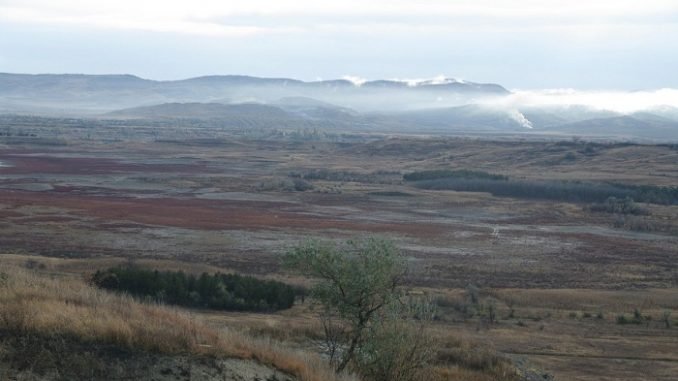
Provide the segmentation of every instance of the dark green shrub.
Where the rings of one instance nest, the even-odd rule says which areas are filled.
[[[166,303],[192,307],[240,311],[273,311],[290,308],[294,304],[295,294],[293,287],[277,281],[267,281],[248,276],[243,276],[236,274],[225,274],[217,273],[213,275],[205,273],[198,277],[179,271],[166,271],[162,272],[145,269],[134,266],[124,266],[96,272],[92,278],[92,282],[98,287],[114,291],[125,292],[137,297]]]
[[[617,324],[637,324],[635,325],[641,324],[645,320],[638,309],[635,309],[633,313],[633,317],[629,318],[627,317],[623,314],[617,316],[616,320]]]
[[[576,156],[573,152],[568,152],[568,153],[564,155],[563,160],[566,161],[575,161],[577,157]]]
[[[294,189],[297,191],[301,191],[301,192],[313,189],[313,185],[309,182],[302,179],[296,178],[293,179]]]
[[[662,314],[662,322],[664,322],[665,326],[667,329],[671,328],[671,313],[673,313],[669,310],[665,310]]]

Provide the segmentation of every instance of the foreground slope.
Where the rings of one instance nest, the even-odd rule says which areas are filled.
[[[217,331],[178,310],[155,305],[142,304],[128,297],[110,294],[90,287],[81,280],[46,277],[18,268],[5,266],[0,271],[0,378],[41,379],[126,379],[257,380],[337,380],[336,376],[322,365],[318,358],[295,352],[233,332]]]

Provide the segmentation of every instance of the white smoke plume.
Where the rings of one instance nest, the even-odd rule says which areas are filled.
[[[513,120],[517,122],[523,127],[527,129],[532,129],[533,127],[532,122],[527,119],[520,111],[516,110],[509,110],[509,115]]]

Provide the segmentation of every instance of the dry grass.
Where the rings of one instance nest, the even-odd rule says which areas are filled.
[[[436,367],[430,370],[430,374],[428,380],[433,381],[457,381],[461,380],[466,381],[505,381],[513,379],[511,378],[503,378],[499,376],[476,370],[464,368],[459,366],[452,366],[450,367]]]
[[[323,328],[318,319],[285,321],[269,323],[268,322],[252,321],[245,319],[243,330],[249,334],[256,337],[269,337],[281,342],[297,342],[320,341],[324,338]]]
[[[489,295],[517,307],[534,307],[547,308],[555,310],[597,310],[617,312],[629,311],[635,308],[648,309],[678,309],[678,292],[674,289],[614,290],[570,289],[555,289],[551,290],[539,289],[502,289],[486,291]]]
[[[436,373],[437,379],[444,380],[495,380],[510,381],[519,379],[518,371],[512,362],[500,355],[492,348],[467,338],[438,332],[437,334],[442,344],[437,356],[437,362],[439,366]]]
[[[235,331],[218,331],[197,320],[185,312],[169,307],[139,303],[132,298],[108,293],[89,286],[80,280],[44,277],[22,268],[4,266],[0,271],[0,329],[19,335],[27,334],[51,337],[59,336],[76,338],[83,341],[107,343],[138,350],[146,350],[172,354],[183,353],[253,359],[307,381],[348,380],[352,377],[335,375],[318,356],[302,352],[289,350],[269,340],[256,339]]]

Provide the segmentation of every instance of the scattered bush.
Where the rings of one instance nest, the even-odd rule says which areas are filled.
[[[568,153],[564,155],[563,160],[564,161],[574,161],[577,159],[576,155],[572,152],[568,152]]]
[[[492,299],[488,300],[488,301],[481,305],[481,317],[485,320],[490,324],[494,324],[497,320],[497,312],[496,301]]]
[[[589,156],[595,155],[597,151],[596,150],[593,144],[586,144],[584,148],[578,151],[580,153]]]
[[[384,313],[369,328],[364,342],[358,350],[355,369],[368,380],[379,381],[413,381],[422,379],[421,374],[433,361],[437,350],[435,341],[425,329],[425,323],[433,318],[434,312],[430,303],[410,300],[410,303],[397,303],[390,305]]]
[[[473,284],[469,284],[466,288],[466,297],[469,301],[472,304],[476,305],[478,304],[480,299],[479,296],[480,291],[478,287]]]
[[[616,323],[621,325],[630,324],[642,324],[644,320],[644,318],[638,309],[635,309],[633,313],[633,317],[628,317],[624,314],[622,314],[618,315],[616,319]]]
[[[271,178],[260,181],[256,186],[256,191],[281,191],[285,192],[304,191],[313,189],[313,185],[309,182],[302,179],[296,178]]]
[[[237,311],[274,311],[292,307],[295,297],[294,288],[281,282],[260,280],[252,277],[233,274],[223,274],[219,273],[212,275],[205,273],[198,277],[188,275],[181,271],[176,272],[170,271],[161,272],[144,269],[133,266],[124,266],[96,272],[91,281],[99,287],[104,289],[128,293],[137,297],[147,298],[151,300],[184,306]]]
[[[446,340],[444,347],[438,352],[438,362],[446,364],[454,364],[464,368],[484,372],[488,374],[494,374],[496,380],[514,380],[519,378],[516,377],[516,369],[510,360],[487,347],[474,342],[461,339],[455,340]]]
[[[649,211],[637,205],[631,197],[627,197],[620,199],[612,196],[608,198],[602,203],[597,203],[590,206],[589,210],[593,212],[602,212],[629,215],[650,215]]]
[[[671,313],[673,313],[669,310],[665,310],[662,314],[662,322],[664,322],[665,326],[667,329],[671,328]]]
[[[651,219],[638,216],[629,216],[619,215],[613,223],[613,227],[639,232],[653,232],[674,233],[676,229],[672,225],[658,222]]]
[[[46,267],[46,265],[45,264],[32,259],[30,259],[26,261],[24,265],[27,269],[45,269]]]
[[[309,182],[302,179],[300,179],[296,178],[292,180],[294,188],[295,191],[299,191],[301,192],[313,189],[313,185]]]
[[[372,192],[368,192],[368,195],[376,196],[389,197],[413,197],[414,195],[410,193],[403,192],[397,191],[376,191]]]

